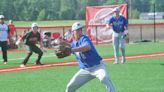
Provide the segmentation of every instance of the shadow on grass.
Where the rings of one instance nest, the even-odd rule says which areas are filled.
[[[164,65],[164,63],[159,64],[162,65]]]

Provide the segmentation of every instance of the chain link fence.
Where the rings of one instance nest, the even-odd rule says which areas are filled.
[[[158,5],[154,4],[145,4],[143,9],[140,4],[134,6],[129,4],[128,7],[128,11],[129,29],[129,39],[128,37],[127,42],[133,42],[148,41],[152,41],[154,42],[159,41],[163,41],[164,39],[164,10],[157,10],[156,7]],[[41,27],[41,31],[48,31],[52,33],[59,33],[61,37],[63,37],[65,32],[66,32],[71,29],[71,26],[62,26],[58,27]],[[27,31],[30,29],[27,27],[17,27],[17,34],[20,35],[26,30]],[[95,34],[98,38],[100,33],[97,33],[100,27],[106,27],[103,25],[99,25],[95,26],[96,25],[92,26],[95,30]],[[102,40],[96,40],[95,44],[102,43],[106,43]],[[84,31],[85,32],[86,32],[85,28]]]

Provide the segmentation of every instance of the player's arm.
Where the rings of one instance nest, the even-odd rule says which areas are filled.
[[[122,37],[124,40],[128,34],[128,21],[125,17],[124,19],[124,35]]]
[[[10,44],[11,38],[10,29],[8,25],[8,31],[7,29],[8,35],[8,44]]]
[[[72,48],[72,52],[85,52],[90,50],[91,48],[89,41],[88,37],[87,39],[86,37],[83,41],[83,44],[78,47],[74,48]]]
[[[76,48],[72,48],[72,52],[85,52],[90,50],[91,49],[90,45],[86,44],[81,46],[80,46]]]
[[[90,45],[86,43],[86,44],[80,46],[76,48],[72,48],[72,52],[85,52],[90,50]],[[71,44],[65,41],[64,41],[60,44],[71,47]]]
[[[106,28],[109,29],[111,28],[111,25],[110,24],[106,24]]]
[[[16,41],[16,45],[19,45],[22,40],[27,39],[29,38],[26,38],[28,34],[27,32],[26,34],[25,34]]]
[[[128,21],[125,17],[124,19],[124,23],[125,27],[124,25],[125,32],[123,33],[127,34],[128,32]]]
[[[112,27],[113,23],[113,19],[111,18],[110,18],[106,25],[107,30],[108,29]]]
[[[42,38],[39,42],[40,46],[40,48],[43,48],[43,42]]]
[[[43,38],[42,38],[40,33],[38,33],[38,37],[39,35],[38,40],[40,47],[41,48],[43,48]]]
[[[59,43],[58,44],[66,46],[71,47],[71,43],[70,43],[66,41],[61,38],[60,40],[59,38]]]

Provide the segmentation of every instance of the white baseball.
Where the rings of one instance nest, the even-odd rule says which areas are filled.
[[[16,45],[19,45],[20,44],[20,40],[17,40],[16,43]]]

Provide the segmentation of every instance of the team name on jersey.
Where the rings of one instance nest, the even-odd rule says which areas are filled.
[[[0,27],[0,31],[6,31],[6,28],[2,27],[1,29]]]
[[[123,21],[121,21],[115,22],[117,21],[113,22],[113,25],[116,26],[123,25]]]
[[[32,37],[34,38],[29,38],[29,41],[37,41],[37,37]]]

